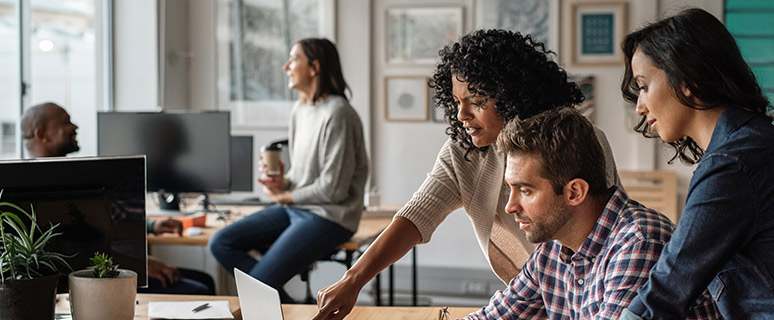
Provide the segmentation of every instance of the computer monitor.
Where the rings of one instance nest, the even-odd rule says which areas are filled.
[[[30,212],[32,205],[40,228],[47,231],[50,223],[59,224],[55,231],[62,234],[50,240],[48,250],[76,256],[66,259],[74,270],[85,269],[89,264],[88,260],[97,251],[107,253],[119,267],[138,272],[138,286],[147,286],[147,274],[146,270],[147,248],[145,200],[145,160],[143,156],[124,157],[50,158],[0,161],[0,171],[2,194],[0,200],[11,202]],[[60,292],[66,291],[67,277],[62,277]]]
[[[228,112],[165,112],[161,113],[141,112],[98,112],[98,154],[103,156],[143,154],[147,156],[147,191],[175,194],[181,192],[203,192],[226,193],[230,191],[231,176],[230,163],[230,117]],[[176,209],[176,203],[169,203],[168,207],[161,201],[162,209]]]
[[[253,136],[231,136],[231,191],[244,191],[249,192],[253,191],[253,187],[255,182],[253,174]]]

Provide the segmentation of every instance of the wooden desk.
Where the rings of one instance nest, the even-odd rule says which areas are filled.
[[[345,258],[332,258],[329,260],[343,263],[348,270],[356,259],[355,254],[360,252],[360,248],[371,243],[390,223],[394,215],[403,205],[386,205],[381,207],[364,212],[357,231],[350,240],[338,246],[335,252],[345,252]],[[207,246],[209,240],[216,232],[229,224],[255,212],[263,208],[255,206],[218,206],[218,210],[229,210],[227,220],[218,220],[218,214],[212,213],[207,214],[206,221],[206,226],[202,228],[202,235],[190,236],[185,231],[183,237],[174,234],[148,235],[148,245],[184,245]],[[412,304],[416,307],[418,298],[416,262],[416,248],[412,252]],[[390,265],[389,270],[388,296],[389,305],[394,305],[394,268]],[[377,288],[376,305],[382,305],[381,292],[381,276],[377,275],[375,284]],[[314,294],[307,290],[305,302],[314,300]],[[306,281],[308,286],[310,282]]]
[[[345,319],[352,320],[380,320],[384,319],[423,320],[433,320],[437,318],[440,307],[388,307],[356,306]],[[135,309],[135,319],[148,319],[148,301],[185,301],[208,300],[227,300],[236,319],[241,319],[240,305],[237,296],[207,296],[152,294],[137,294],[138,304]],[[314,305],[282,305],[284,319],[292,320],[297,319],[310,319],[317,313],[318,307]],[[452,319],[462,318],[479,309],[475,307],[453,307],[448,309]],[[67,294],[59,294],[57,297],[56,314],[70,314],[69,302]]]
[[[438,319],[438,314],[441,307],[386,307],[364,306],[356,306],[345,319],[348,320],[414,320],[433,320]],[[282,305],[284,319],[310,319],[317,314],[318,307],[314,305]],[[448,310],[452,319],[456,319],[463,318],[469,314],[478,310],[478,307],[450,307]]]
[[[222,206],[218,208],[232,210],[228,221],[218,220],[217,214],[207,214],[207,219],[206,226],[202,228],[202,235],[191,236],[184,232],[182,237],[174,234],[148,235],[148,245],[193,245],[206,246],[214,233],[231,223],[261,209],[260,207],[252,207]],[[363,245],[371,242],[388,226],[392,219],[392,216],[386,217],[382,216],[371,218],[367,210],[360,222],[358,230],[348,242],[343,244],[337,248],[341,250],[356,251]]]
[[[148,319],[148,302],[153,301],[186,301],[209,300],[228,300],[232,314],[240,315],[240,307],[238,297],[234,296],[208,296],[186,295],[154,294],[137,294],[137,298],[138,303],[135,308],[135,314],[134,319]],[[55,309],[56,314],[71,314],[68,294],[58,294],[57,296],[56,311]]]

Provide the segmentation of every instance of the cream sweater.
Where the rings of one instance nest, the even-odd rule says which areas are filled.
[[[463,206],[471,220],[478,242],[492,269],[503,282],[507,283],[519,273],[535,246],[527,241],[523,232],[513,218],[507,215],[504,210],[509,194],[509,186],[504,182],[505,156],[493,147],[488,148],[485,152],[473,151],[468,156],[469,162],[464,159],[465,150],[449,138],[442,147],[433,168],[422,185],[412,198],[396,215],[404,217],[411,221],[420,231],[423,243],[430,241],[432,234],[449,213]],[[609,143],[601,130],[595,129],[605,155],[608,186],[621,185]]]
[[[364,188],[368,173],[368,161],[365,147],[361,122],[359,116],[344,97],[336,95],[329,95],[313,106],[298,101],[292,110],[289,128],[290,167],[286,176],[290,183],[290,189],[294,203],[291,206],[310,211],[351,231],[356,233],[363,210]]]

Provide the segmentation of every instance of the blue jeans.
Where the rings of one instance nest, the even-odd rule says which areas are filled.
[[[330,253],[340,244],[349,240],[353,234],[350,230],[308,211],[290,207],[274,205],[252,214],[220,230],[210,239],[209,248],[218,263],[230,273],[236,268],[249,274],[255,278],[278,290],[283,303],[292,303],[292,300],[283,289],[284,284],[316,261]],[[262,257],[257,261],[247,253],[251,250],[257,250],[263,253]]]

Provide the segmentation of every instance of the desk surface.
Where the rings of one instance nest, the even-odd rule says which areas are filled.
[[[155,245],[191,245],[206,246],[213,234],[228,224],[252,213],[258,211],[262,207],[238,206],[218,206],[221,210],[226,209],[231,211],[229,221],[218,220],[216,214],[207,214],[206,227],[202,228],[202,234],[194,236],[187,235],[185,231],[182,237],[174,234],[148,235],[148,244]],[[381,209],[378,216],[374,217],[369,217],[369,211],[365,212],[363,217],[360,222],[358,230],[352,237],[350,242],[362,244],[368,243],[377,237],[389,224],[392,219],[391,214],[388,218],[383,214],[391,212],[394,214],[398,209]]]
[[[440,307],[388,307],[356,306],[345,319],[352,320],[364,319],[375,320],[387,319],[420,320],[437,319]],[[240,316],[238,298],[234,296],[206,296],[151,294],[137,294],[138,304],[135,309],[135,319],[147,319],[148,301],[184,301],[207,300],[228,300],[235,318]],[[310,319],[316,314],[318,309],[316,305],[282,305],[284,319]],[[70,314],[68,294],[58,294],[57,297],[56,314]],[[462,318],[479,309],[471,307],[451,307],[449,311],[452,319]]]
[[[352,311],[345,319],[348,320],[393,320],[397,319],[404,320],[437,320],[440,307],[385,307],[363,306],[356,306]],[[317,314],[318,307],[315,305],[282,305],[284,319],[310,319]],[[463,318],[469,314],[480,309],[469,307],[450,307],[448,310],[452,319],[456,319]]]

